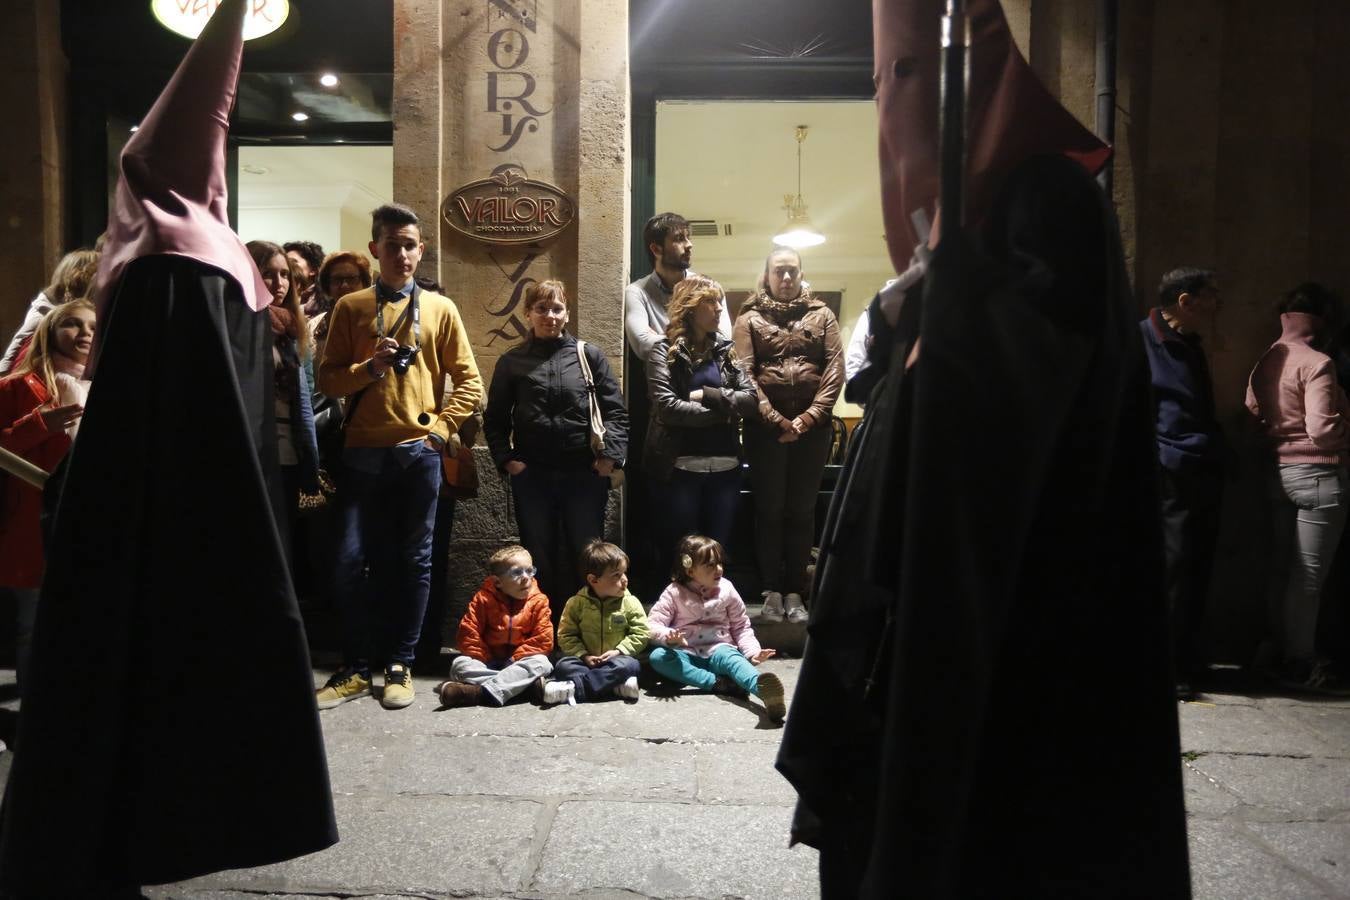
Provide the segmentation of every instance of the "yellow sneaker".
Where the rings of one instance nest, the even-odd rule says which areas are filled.
[[[411,705],[414,699],[414,695],[411,671],[404,664],[394,663],[386,667],[384,688],[381,697],[381,704],[388,709],[399,709]]]
[[[347,701],[359,698],[371,692],[371,680],[369,673],[343,667],[336,672],[316,694],[317,705],[320,710],[333,708]]]

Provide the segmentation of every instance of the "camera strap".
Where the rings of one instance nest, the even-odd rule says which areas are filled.
[[[419,289],[415,282],[410,293],[408,304],[396,320],[390,330],[391,334],[397,333],[407,319],[411,318],[411,325],[412,341],[414,348],[420,351],[420,310],[418,294]],[[389,300],[378,296],[377,292],[377,307],[376,318],[377,336],[383,339],[386,335],[384,324],[383,307]]]

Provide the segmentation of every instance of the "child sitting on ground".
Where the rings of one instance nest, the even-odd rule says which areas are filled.
[[[566,692],[565,698],[569,703],[615,696],[634,702],[639,696],[637,677],[641,666],[636,656],[646,647],[649,631],[646,616],[638,599],[627,590],[628,557],[620,547],[597,539],[588,543],[582,553],[580,564],[588,585],[568,600],[562,612],[556,642],[565,656],[557,662],[553,676]]]
[[[489,575],[473,597],[459,625],[456,644],[461,654],[452,662],[452,679],[437,685],[437,692],[444,707],[480,705],[499,707],[528,690],[537,702],[550,702],[549,684],[545,678],[553,669],[548,657],[554,643],[548,598],[538,589],[531,555],[522,546],[514,545],[497,550],[488,560]],[[551,692],[561,700],[562,691],[555,689]]]
[[[786,714],[783,685],[776,674],[759,672],[755,666],[776,654],[773,649],[762,649],[753,631],[743,601],[730,581],[723,577],[724,550],[718,541],[699,535],[687,535],[679,543],[670,583],[648,615],[654,647],[649,658],[652,668],[666,678],[705,690],[721,690],[719,675],[731,680],[743,692],[759,696],[771,721],[781,722]]]

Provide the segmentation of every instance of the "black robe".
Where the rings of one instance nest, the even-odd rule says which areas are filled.
[[[1114,218],[1094,181],[1077,165],[1058,157],[1036,157],[1007,177],[978,246],[961,231],[945,237],[928,267],[919,310],[908,297],[890,350],[887,378],[877,387],[826,527],[805,660],[777,765],[800,793],[793,837],[819,847],[824,897],[1188,897],[1189,883],[1177,721],[1170,670],[1148,371],[1138,337]],[[907,372],[904,363],[918,334],[918,363]]]
[[[269,316],[248,309],[238,285],[219,271],[185,257],[163,255],[140,258],[127,267],[100,327],[101,355],[51,526],[48,559],[13,763],[0,822],[0,890],[20,896],[98,896],[118,889],[180,880],[217,870],[271,863],[328,847],[338,839],[307,646],[278,531],[273,489],[277,475]]]

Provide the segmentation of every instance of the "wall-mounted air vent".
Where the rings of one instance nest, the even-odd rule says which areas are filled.
[[[690,220],[690,237],[706,238],[732,235],[732,225],[728,223],[720,223],[715,220]]]

